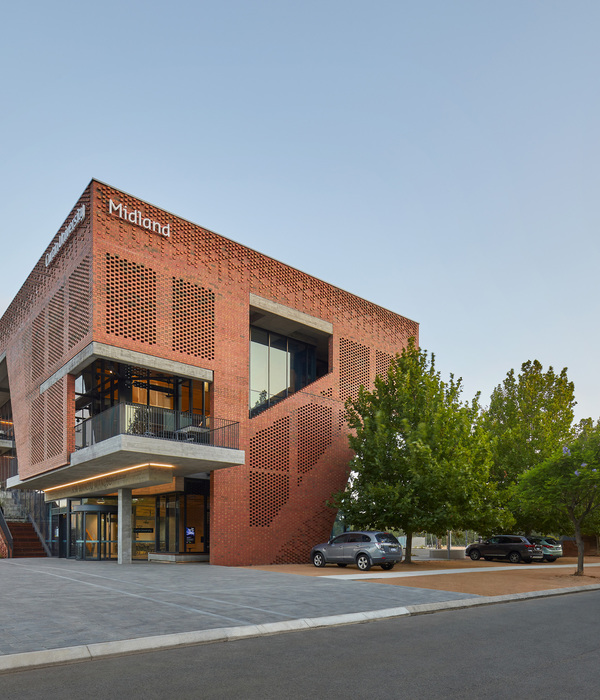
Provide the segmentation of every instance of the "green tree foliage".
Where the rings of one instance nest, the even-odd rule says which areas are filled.
[[[584,553],[583,533],[596,531],[600,520],[600,422],[594,425],[591,420],[580,423],[578,435],[552,457],[533,467],[521,475],[515,488],[517,500],[522,510],[541,532],[552,531],[558,528],[574,534],[578,549],[578,561],[576,575],[583,575]]]
[[[344,512],[346,519],[353,527],[402,530],[407,534],[407,561],[410,561],[412,533],[422,531],[440,535],[449,530],[477,529],[491,530],[498,517],[494,487],[489,480],[490,457],[487,436],[477,422],[479,407],[476,399],[470,404],[460,402],[461,380],[443,381],[435,369],[434,356],[416,347],[413,340],[393,361],[385,378],[377,377],[373,391],[361,388],[357,399],[349,399],[346,404],[348,425],[353,431],[349,438],[355,457],[351,465],[352,475],[348,489],[333,496],[333,504]]]
[[[491,396],[489,408],[484,411],[482,425],[490,436],[493,458],[492,474],[499,484],[510,487],[521,473],[550,457],[562,445],[572,438],[573,410],[575,404],[573,383],[568,380],[566,367],[557,375],[551,366],[544,374],[541,362],[536,360],[523,363],[519,376],[511,368],[502,384],[496,387]]]

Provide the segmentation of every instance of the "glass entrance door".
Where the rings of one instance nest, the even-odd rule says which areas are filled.
[[[118,524],[116,507],[112,506],[83,505],[74,507],[75,512],[71,514],[71,527],[74,550],[70,553],[80,559],[91,560],[105,560],[116,559],[118,555]]]
[[[67,556],[67,517],[66,513],[62,513],[57,509],[53,509],[51,516],[51,546],[52,556],[63,558]]]
[[[99,548],[99,559],[118,559],[118,530],[117,513],[98,513],[99,523],[98,522],[100,535],[98,544]]]
[[[133,498],[133,530],[134,538],[132,555],[134,559],[146,560],[148,557],[148,553],[156,550],[156,496],[138,496]]]
[[[158,497],[157,517],[157,524],[158,534],[157,547],[159,552],[168,552],[179,553],[179,497],[176,493],[167,495],[162,495]]]

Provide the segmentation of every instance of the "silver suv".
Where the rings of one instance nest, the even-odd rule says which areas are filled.
[[[312,548],[310,556],[315,567],[323,567],[327,564],[334,563],[341,567],[355,563],[361,571],[368,571],[372,565],[378,565],[385,570],[391,570],[398,563],[402,561],[403,552],[402,547],[394,535],[380,531],[359,531],[344,533],[333,538],[326,543],[319,544]]]

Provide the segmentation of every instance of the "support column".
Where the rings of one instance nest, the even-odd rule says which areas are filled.
[[[128,564],[132,563],[132,489],[123,488],[118,490],[118,564]]]

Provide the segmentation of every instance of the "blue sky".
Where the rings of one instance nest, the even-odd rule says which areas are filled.
[[[438,369],[464,378],[465,400],[481,390],[483,404],[508,370],[534,358],[558,370],[566,366],[576,387],[577,417],[600,417],[599,332],[597,318],[599,230],[600,2],[551,0],[367,2],[344,0],[177,2],[33,2],[4,8],[0,44],[4,108],[0,112],[0,199],[4,261],[0,294],[0,313],[7,307],[92,176],[421,323],[421,345],[436,354]]]

